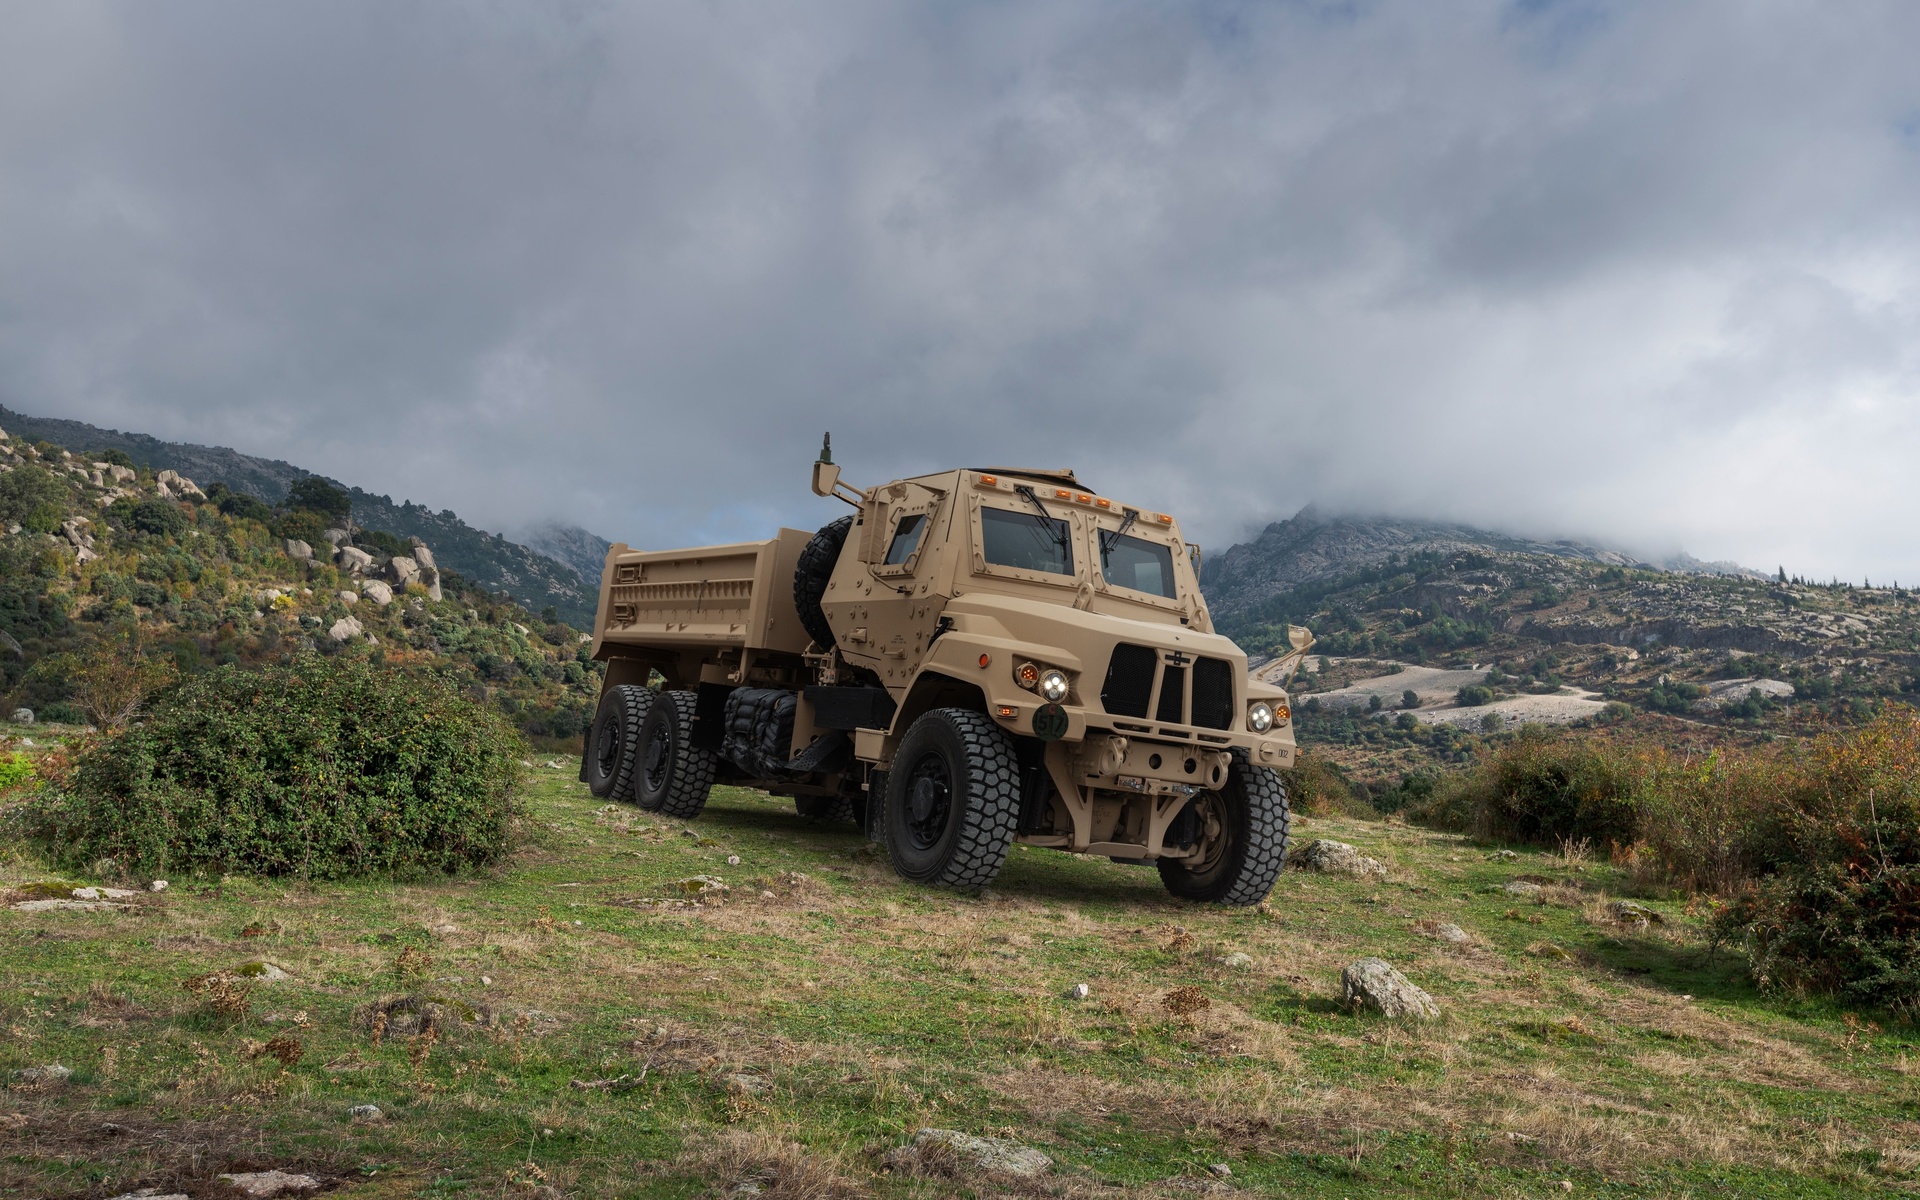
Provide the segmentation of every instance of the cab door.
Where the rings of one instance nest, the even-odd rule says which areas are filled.
[[[855,552],[843,555],[830,594],[844,606],[842,619],[833,620],[844,658],[875,672],[889,686],[902,686],[910,680],[928,646],[945,600],[930,587],[945,531],[940,528],[948,506],[948,493],[906,481],[881,489],[872,502],[864,503],[848,542]]]

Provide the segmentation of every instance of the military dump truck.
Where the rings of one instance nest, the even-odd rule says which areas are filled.
[[[785,528],[769,540],[662,552],[610,547],[601,581],[592,653],[607,666],[580,773],[595,795],[684,819],[699,815],[716,781],[792,797],[803,816],[859,821],[904,878],[932,885],[977,889],[992,882],[1014,843],[1155,866],[1170,893],[1190,900],[1249,906],[1265,898],[1284,863],[1291,816],[1278,769],[1293,765],[1295,746],[1285,690],[1249,680],[1245,654],[1213,629],[1197,584],[1198,548],[1185,543],[1175,518],[1093,492],[1069,470],[956,469],[858,490],[841,481],[828,441],[814,467],[812,490],[855,509],[813,533]],[[1311,638],[1294,630],[1292,659],[1304,655]]]

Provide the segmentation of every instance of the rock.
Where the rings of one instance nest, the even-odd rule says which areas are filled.
[[[1463,945],[1471,942],[1471,936],[1457,924],[1444,923],[1437,926],[1432,930],[1433,936],[1447,942],[1458,945]]]
[[[1206,1168],[1209,1173],[1217,1177],[1224,1178],[1231,1177],[1233,1173],[1229,1164],[1223,1162],[1211,1164]]]
[[[1252,957],[1242,952],[1234,952],[1226,955],[1218,956],[1214,960],[1217,964],[1234,969],[1245,969],[1250,968],[1255,964]]]
[[[334,623],[329,630],[328,637],[337,642],[344,642],[363,633],[363,627],[353,616],[347,616]]]
[[[1488,856],[1489,861],[1516,861],[1519,857],[1518,853],[1511,850],[1502,849]]]
[[[358,592],[347,590],[343,590],[337,593],[336,598],[342,603],[350,606],[357,603],[361,598]]]
[[[120,900],[130,898],[138,894],[131,890],[100,886],[96,887],[88,886],[73,889],[71,894],[74,899],[86,901],[109,900]]]
[[[1319,839],[1308,843],[1289,859],[1290,864],[1300,869],[1359,878],[1384,878],[1388,872],[1385,864],[1362,853],[1352,845],[1329,839]]]
[[[337,549],[340,543],[348,541],[351,536],[347,530],[335,527],[322,530],[321,539]]]
[[[1665,923],[1665,918],[1661,913],[1648,907],[1629,900],[1615,900],[1608,905],[1608,913],[1615,920],[1623,924],[1642,926]]]
[[[1083,1001],[1089,998],[1091,993],[1090,985],[1084,983],[1077,983],[1065,993],[1065,998],[1077,1001]]]
[[[164,879],[157,879],[150,882],[147,886],[148,891],[154,893],[164,892],[168,889],[169,885],[168,881]]]
[[[10,1078],[16,1082],[30,1084],[63,1083],[70,1079],[73,1073],[71,1069],[59,1064],[18,1069],[11,1072]]]
[[[1529,881],[1518,880],[1507,883],[1501,890],[1508,894],[1528,898],[1536,898],[1542,895],[1544,889],[1540,884]]]
[[[374,560],[372,554],[353,546],[344,546],[337,550],[334,557],[337,566],[354,574],[364,574],[372,567]]]
[[[266,1171],[222,1174],[217,1178],[251,1197],[273,1197],[288,1193],[315,1191],[321,1187],[321,1181],[311,1176],[288,1173],[275,1169]]]
[[[426,586],[428,593],[428,598],[437,602],[444,599],[439,572],[434,567],[423,567],[421,572],[420,581]]]
[[[29,725],[34,723],[36,718],[34,711],[29,708],[21,707],[12,711],[11,720],[14,724]]]
[[[118,465],[112,465],[107,468],[106,473],[116,484],[134,481],[137,477],[137,472],[134,468]]]
[[[313,549],[309,543],[298,539],[285,539],[284,544],[284,551],[288,557],[297,560],[309,560],[313,558]]]
[[[126,905],[110,901],[91,901],[55,898],[24,901],[11,906],[15,911],[35,912],[62,910],[90,911],[124,909]]]
[[[1412,983],[1394,967],[1379,958],[1365,958],[1348,965],[1341,976],[1343,998],[1349,1005],[1374,1010],[1391,1019],[1409,1018],[1432,1019],[1440,1015],[1438,1006],[1427,993]]]
[[[749,1095],[760,1095],[770,1090],[770,1084],[764,1079],[755,1075],[744,1073],[736,1073],[725,1076],[725,1082],[729,1090],[737,1091]]]
[[[233,970],[232,974],[262,982],[278,982],[296,978],[292,973],[274,963],[267,961],[253,961],[241,965]]]
[[[363,595],[368,599],[383,607],[390,604],[394,597],[393,589],[386,583],[376,580],[371,580],[363,585]]]
[[[685,894],[695,896],[724,893],[730,889],[719,877],[701,874],[676,881],[673,886]]]
[[[110,1200],[192,1200],[187,1194],[175,1192],[163,1194],[159,1192],[158,1188],[148,1187],[114,1197]]]
[[[180,497],[193,497],[205,500],[205,494],[193,481],[172,470],[162,470],[156,474],[156,484],[162,491],[162,496],[166,495],[169,489]]]
[[[509,622],[510,626],[523,637],[530,636],[531,630],[527,627],[517,622]]]
[[[954,1159],[978,1172],[1031,1178],[1041,1175],[1051,1167],[1051,1159],[1040,1151],[1006,1139],[978,1137],[954,1130],[922,1129],[916,1134],[912,1143],[889,1152],[881,1161],[890,1169],[910,1168],[932,1159]]]
[[[379,1107],[373,1104],[362,1104],[350,1108],[347,1113],[351,1119],[365,1121],[376,1121],[382,1119],[383,1113]]]
[[[384,569],[387,577],[392,583],[403,588],[419,576],[419,567],[415,559],[407,556],[396,556],[389,560]]]
[[[95,551],[88,547],[82,546],[75,551],[76,561],[77,564],[84,564],[96,560],[99,556]]]
[[[437,565],[433,553],[426,545],[415,538],[412,547],[413,552],[412,557],[422,571],[437,570]]]

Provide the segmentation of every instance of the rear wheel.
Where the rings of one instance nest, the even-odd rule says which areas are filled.
[[[1184,860],[1160,859],[1157,866],[1169,893],[1184,899],[1235,906],[1256,905],[1266,897],[1284,866],[1290,827],[1290,812],[1286,790],[1277,773],[1269,768],[1250,765],[1238,753],[1226,784],[1218,790],[1198,793],[1190,802],[1199,849],[1198,857]]]
[[[800,816],[825,824],[860,823],[861,813],[853,796],[842,794],[829,796],[796,796],[796,810]]]
[[[634,799],[634,783],[641,729],[655,694],[650,689],[635,685],[622,685],[608,689],[603,695],[585,743],[582,779],[587,783],[593,795],[600,798],[626,801]]]
[[[890,858],[898,874],[913,881],[944,887],[983,888],[991,883],[1004,863],[1016,831],[1021,801],[1019,762],[1011,737],[981,714],[962,708],[933,709],[916,720],[903,739],[888,777],[886,800],[886,838]]]
[[[699,815],[705,805],[714,777],[717,759],[713,752],[695,747],[691,739],[697,701],[695,693],[684,691],[658,693],[641,726],[635,776],[634,797],[641,808],[688,820]]]

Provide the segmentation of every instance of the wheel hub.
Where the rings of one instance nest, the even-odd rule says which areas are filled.
[[[656,790],[663,784],[667,766],[667,752],[666,739],[661,736],[649,739],[645,752],[644,771],[649,789]]]
[[[946,829],[951,806],[951,783],[945,764],[937,754],[929,754],[916,764],[908,780],[906,792],[908,827],[911,841],[917,850],[930,850],[939,842]]]

